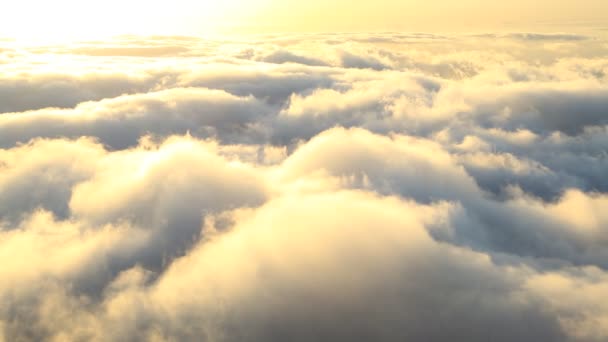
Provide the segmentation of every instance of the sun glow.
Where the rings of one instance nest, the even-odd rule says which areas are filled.
[[[102,38],[122,34],[136,34],[143,35],[160,33],[165,34],[204,33],[227,23],[235,18],[248,7],[243,0],[210,1],[176,0],[171,2],[155,0],[116,0],[94,1],[66,0],[43,1],[37,0],[22,0],[5,5],[0,11],[0,36],[48,42],[76,39]]]

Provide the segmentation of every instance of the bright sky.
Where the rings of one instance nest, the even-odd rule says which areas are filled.
[[[242,32],[313,31],[360,31],[403,30],[407,31],[496,30],[522,27],[556,26],[584,22],[608,26],[608,0],[514,0],[504,1],[470,0],[315,0],[300,1],[280,0],[164,0],[6,0],[0,7],[0,36],[35,37],[42,39],[106,36],[126,33],[145,34],[198,34],[229,29]]]

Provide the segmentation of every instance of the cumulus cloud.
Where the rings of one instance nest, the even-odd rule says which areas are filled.
[[[67,46],[22,46],[13,41],[0,41],[0,274],[0,340],[297,341],[375,340],[386,341],[568,341],[599,342],[608,339],[608,308],[601,299],[608,294],[608,65],[608,43],[589,33],[523,33],[458,36],[378,33],[261,36],[245,40],[212,41],[191,37],[122,37],[106,42],[85,42]]]
[[[2,134],[0,145],[9,146],[28,141],[33,138],[42,137],[52,138],[65,137],[93,136],[99,139],[105,144],[116,149],[126,148],[135,145],[140,138],[148,133],[164,136],[189,132],[202,137],[221,136],[221,139],[235,140],[247,130],[252,130],[246,135],[265,134],[254,126],[256,116],[261,117],[268,111],[264,104],[252,97],[239,97],[217,90],[210,90],[202,88],[174,88],[169,90],[119,97],[98,102],[85,102],[72,109],[47,109],[18,113],[4,114],[0,130]]]

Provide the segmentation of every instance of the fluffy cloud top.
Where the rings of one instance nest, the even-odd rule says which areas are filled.
[[[239,341],[563,341],[602,342],[608,335],[608,244],[608,43],[598,35],[516,33],[460,36],[413,34],[339,34],[258,36],[255,41],[207,41],[189,37],[126,37],[107,42],[91,42],[67,46],[24,47],[6,40],[0,51],[0,340],[13,341]]]

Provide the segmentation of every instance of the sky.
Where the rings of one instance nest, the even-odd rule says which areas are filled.
[[[354,2],[204,1],[43,1],[20,0],[0,11],[0,341],[145,341],[282,342],[286,341],[535,342],[608,342],[608,266],[608,32],[603,17],[606,5],[598,1],[559,2],[395,1]]]
[[[0,13],[0,32],[5,36],[25,37],[41,39],[61,39],[67,37],[84,38],[101,37],[122,34],[174,34],[195,35],[225,33],[311,32],[414,31],[459,31],[533,29],[540,30],[555,29],[556,25],[582,26],[603,24],[607,21],[608,5],[604,0],[568,0],[552,1],[546,0],[532,1],[516,0],[505,2],[474,0],[424,0],[332,1],[314,0],[306,1],[244,0],[209,1],[176,0],[171,2],[155,0],[149,1],[140,0],[122,1],[117,0],[97,1],[56,0],[52,1],[24,0],[5,2]]]

